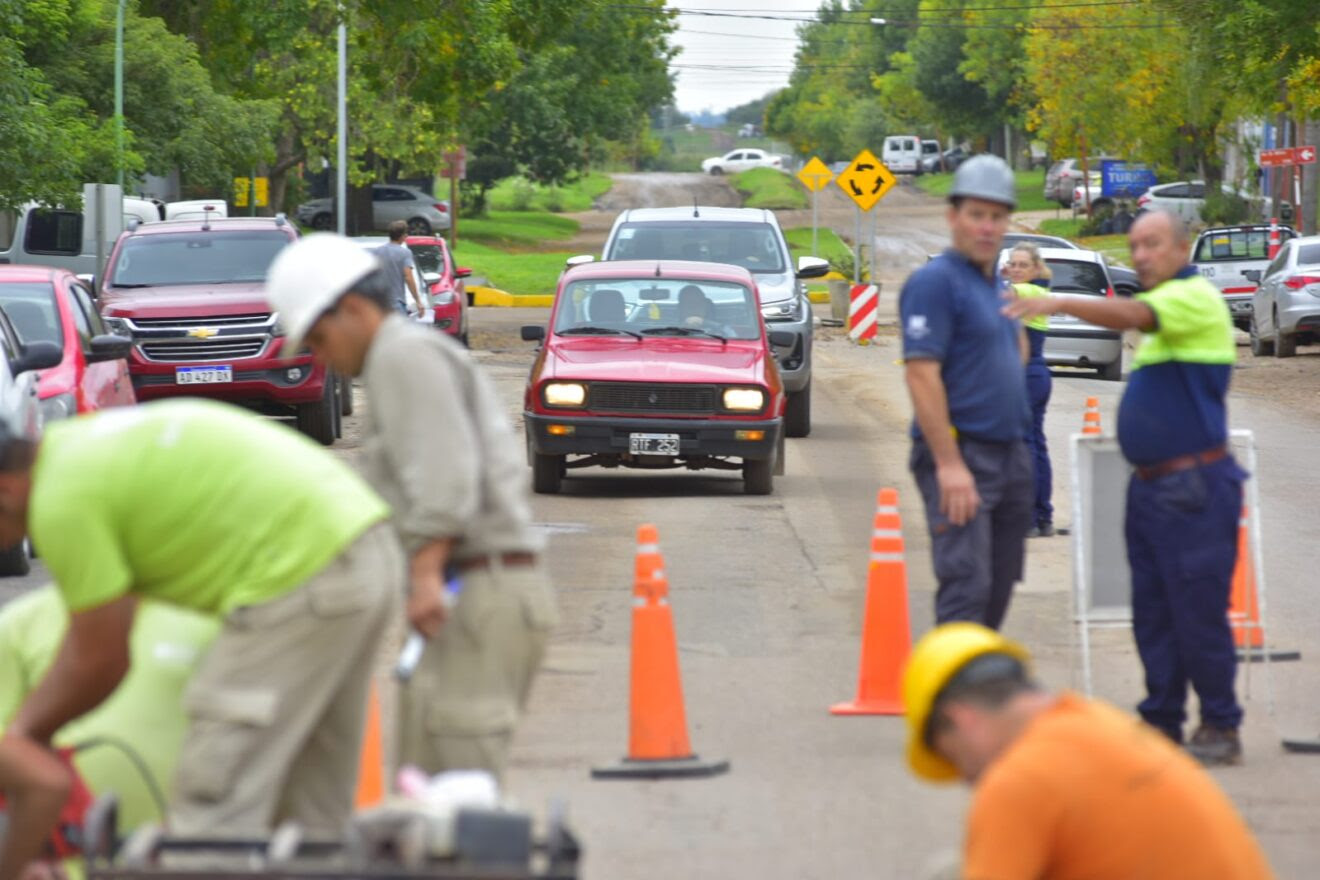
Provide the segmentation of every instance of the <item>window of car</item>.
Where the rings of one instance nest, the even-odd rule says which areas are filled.
[[[764,157],[764,153],[759,150],[747,150],[744,157],[748,160],[758,160]]]
[[[1154,194],[1159,197],[1166,198],[1185,198],[1189,197],[1190,191],[1188,184],[1168,184],[1154,189]]]
[[[83,229],[83,218],[81,213],[58,210],[34,210],[29,212],[27,229],[25,237],[25,248],[29,253],[55,255],[76,256],[81,252]]]
[[[241,283],[258,283],[264,281],[268,269],[275,257],[290,241],[283,231],[237,230],[222,232],[211,231],[132,236],[124,241],[113,268],[109,285],[117,287],[146,287],[172,285]]]
[[[1203,183],[1192,183],[1187,186],[1188,193],[1188,197],[1198,199],[1204,198],[1205,194],[1205,187]]]
[[[740,266],[756,273],[782,273],[788,271],[775,229],[770,223],[664,221],[622,224],[613,239],[606,260],[653,259],[726,263]]]
[[[373,190],[373,201],[404,201],[413,199],[412,195],[405,190],[388,187],[380,187]]]
[[[103,335],[109,332],[99,311],[94,304],[90,291],[80,283],[75,283],[70,286],[75,321],[79,323],[80,331],[83,318],[89,327],[91,336]]]
[[[1308,265],[1320,263],[1320,243],[1298,245],[1296,265]]]
[[[0,284],[0,306],[9,318],[23,344],[39,341],[52,342],[62,347],[64,340],[54,288],[50,282],[9,282]]]
[[[1051,291],[1106,296],[1108,292],[1108,280],[1102,266],[1097,263],[1071,260],[1046,259],[1046,263],[1051,271],[1050,286]]]
[[[447,256],[443,247],[438,244],[409,244],[408,246],[414,257],[418,270],[423,273],[431,273],[443,275],[447,269]]]
[[[1283,245],[1273,261],[1269,265],[1265,271],[1264,276],[1272,275],[1280,271],[1287,264],[1292,248],[1291,242]]]
[[[761,334],[760,312],[753,291],[746,286],[735,282],[649,277],[583,281],[570,284],[560,296],[554,332],[561,335],[586,335],[604,331],[629,331],[646,335],[701,335],[685,332],[683,328],[698,328],[729,339],[759,339]],[[694,314],[702,320],[696,322],[689,320]]]
[[[1234,229],[1232,230],[1220,230],[1203,235],[1198,241],[1193,261],[1198,263],[1256,259],[1266,259],[1268,251],[1269,243],[1268,229]]]

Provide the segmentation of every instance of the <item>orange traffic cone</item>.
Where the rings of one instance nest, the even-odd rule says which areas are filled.
[[[1086,400],[1086,410],[1084,415],[1082,433],[1085,435],[1099,435],[1102,433],[1100,412],[1098,406],[1098,398],[1089,396]]]
[[[647,778],[711,776],[728,771],[728,761],[704,761],[692,752],[687,731],[675,631],[668,596],[668,588],[655,525],[642,525],[638,529],[634,587],[630,689],[630,727],[628,755],[619,763],[592,769],[592,778]]]
[[[904,711],[901,693],[901,675],[909,654],[911,642],[908,612],[906,573],[901,521],[898,509],[898,492],[891,487],[879,490],[873,524],[857,696],[854,701],[832,705],[830,712],[836,715],[901,715]]]
[[[1230,597],[1229,617],[1239,658],[1249,662],[1266,660],[1275,661],[1292,661],[1301,659],[1300,651],[1281,649],[1271,649],[1266,646],[1264,627],[1261,619],[1254,564],[1250,545],[1248,510],[1244,506],[1239,523],[1237,562],[1233,573]]]
[[[377,805],[383,800],[386,793],[384,778],[385,770],[382,729],[382,715],[378,693],[374,681],[369,692],[366,723],[360,756],[355,804],[359,809]]]

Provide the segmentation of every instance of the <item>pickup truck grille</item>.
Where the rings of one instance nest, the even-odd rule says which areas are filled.
[[[716,408],[716,390],[714,386],[700,385],[644,383],[591,383],[587,408],[592,411],[657,413],[688,415],[712,415]]]
[[[178,341],[154,341],[141,343],[140,348],[145,358],[157,362],[202,362],[234,360],[259,356],[266,344],[266,338],[235,338],[218,337],[205,340],[190,339]]]
[[[186,330],[203,325],[212,327],[253,326],[265,327],[270,321],[271,313],[255,313],[248,314],[200,318],[132,318],[131,322],[136,327],[146,329],[181,329]]]

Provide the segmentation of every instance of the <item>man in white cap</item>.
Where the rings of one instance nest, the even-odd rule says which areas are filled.
[[[446,335],[407,320],[393,309],[389,279],[371,256],[340,236],[315,233],[282,251],[271,267],[266,290],[288,331],[287,351],[306,345],[318,360],[342,374],[362,377],[368,403],[365,468],[367,477],[393,508],[393,522],[409,558],[408,621],[428,641],[416,672],[402,687],[398,760],[433,773],[455,769],[485,769],[500,777],[506,764],[515,724],[524,706],[556,616],[552,590],[540,557],[542,538],[532,529],[525,457],[495,389],[464,348]]]

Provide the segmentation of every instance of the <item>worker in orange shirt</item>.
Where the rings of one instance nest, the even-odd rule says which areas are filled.
[[[915,646],[902,680],[908,727],[907,761],[915,775],[930,781],[964,780],[975,786],[964,845],[961,877],[965,880],[1080,880],[1084,878],[1158,878],[1162,880],[1265,880],[1274,876],[1258,844],[1224,793],[1198,763],[1156,730],[1110,706],[1069,693],[1055,694],[1042,689],[1031,677],[1026,649],[979,624],[958,621],[935,628]]]

